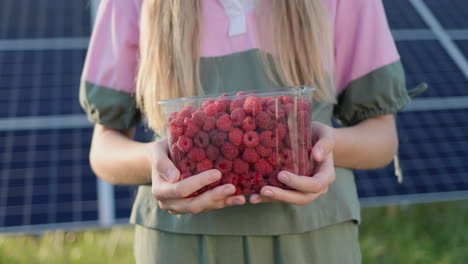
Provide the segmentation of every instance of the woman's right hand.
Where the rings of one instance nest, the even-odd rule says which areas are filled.
[[[242,205],[247,201],[243,195],[232,196],[236,191],[235,185],[227,184],[219,186],[196,197],[184,198],[205,186],[221,179],[221,174],[219,170],[209,170],[182,180],[180,180],[180,173],[168,156],[168,145],[167,138],[154,143],[152,155],[152,195],[159,203],[160,208],[172,214],[194,214],[235,205]]]

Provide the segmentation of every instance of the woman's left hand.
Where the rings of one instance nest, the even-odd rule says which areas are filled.
[[[313,141],[314,145],[311,156],[312,161],[316,167],[314,177],[296,175],[287,171],[281,171],[278,175],[278,179],[283,183],[291,187],[296,190],[287,190],[272,186],[265,186],[261,189],[260,194],[255,194],[250,197],[250,203],[255,204],[266,202],[282,202],[300,205],[305,205],[316,199],[323,194],[327,193],[329,185],[335,181],[335,171],[333,159],[333,150],[335,142],[334,133],[334,128],[314,121],[312,125]]]

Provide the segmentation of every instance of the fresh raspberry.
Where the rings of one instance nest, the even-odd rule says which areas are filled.
[[[302,99],[298,101],[297,102],[297,110],[299,111],[303,111],[310,112],[311,108],[310,102],[306,99]]]
[[[171,160],[175,162],[176,163],[180,162],[184,155],[184,154],[179,148],[177,145],[178,144],[175,144],[171,145],[171,150],[170,152],[171,156]]]
[[[249,178],[250,189],[254,192],[252,193],[259,193],[261,188],[266,185],[266,183],[262,174],[257,172],[252,172]]]
[[[262,145],[258,145],[256,148],[256,150],[259,155],[259,156],[264,157],[268,157],[272,154],[273,150],[272,148],[266,147]]]
[[[208,133],[204,131],[198,131],[198,133],[194,136],[193,141],[195,145],[196,146],[200,148],[204,148],[208,146],[210,142]]]
[[[253,120],[252,116],[247,116],[242,123],[242,129],[245,131],[252,131],[256,129],[256,127],[254,119]]]
[[[282,103],[283,104],[291,104],[293,103],[293,99],[289,96],[287,96],[283,95],[285,96],[280,96],[278,97],[278,101]]]
[[[216,101],[209,100],[208,101],[204,101],[202,104],[202,108],[205,109],[210,105],[214,103]]]
[[[243,137],[243,132],[242,130],[238,128],[234,128],[234,129],[230,131],[228,135],[229,139],[230,142],[235,145],[238,146],[242,143]]]
[[[197,173],[200,173],[209,170],[213,168],[213,163],[212,161],[208,159],[205,159],[197,163]]]
[[[238,183],[239,177],[237,174],[231,172],[231,173],[228,174],[224,176],[223,174],[223,177],[221,181],[222,184],[233,184],[235,187]]]
[[[184,136],[182,136],[178,139],[177,144],[178,148],[182,151],[184,152],[188,152],[192,149],[193,145],[193,144],[192,140],[188,137]]]
[[[237,147],[233,144],[231,142],[227,142],[221,146],[221,152],[226,159],[230,160],[234,160],[239,155],[239,151]]]
[[[223,114],[223,115],[219,117],[220,118],[216,121],[216,125],[218,129],[224,131],[228,132],[228,131],[232,130],[233,126],[231,119],[229,114]]]
[[[272,172],[273,170],[272,166],[271,165],[267,160],[262,158],[257,161],[254,166],[255,167],[255,171],[263,175],[266,175]]]
[[[234,125],[237,126],[241,125],[244,120],[246,116],[246,115],[245,111],[241,108],[237,108],[232,111],[230,116],[232,120]]]
[[[259,157],[259,156],[255,149],[251,148],[246,148],[243,153],[242,158],[246,161],[250,163],[254,163],[258,161]]]
[[[184,126],[182,121],[181,123],[179,119],[175,119],[171,121],[169,125],[169,130],[172,137],[177,137],[177,138],[183,135],[184,133]]]
[[[282,170],[288,171],[294,174],[300,175],[299,174],[299,169],[297,165],[293,163],[286,165],[283,166]]]
[[[277,175],[279,173],[272,173],[268,178],[268,185],[275,186],[273,187],[278,187],[284,189],[289,189],[289,187],[278,180]]]
[[[290,134],[286,134],[286,135],[283,141],[282,142],[284,143],[285,147],[290,148],[292,148],[292,143],[291,139]]]
[[[283,119],[286,115],[286,113],[283,105],[270,105],[266,107],[266,111],[272,119],[278,120],[278,121]]]
[[[270,116],[267,112],[261,111],[256,115],[255,120],[256,127],[263,129],[269,129],[271,125],[271,120]]]
[[[245,133],[243,137],[243,141],[247,148],[253,148],[255,147],[259,144],[260,140],[260,138],[257,132],[253,131],[249,131]]]
[[[218,99],[220,100],[216,100],[214,104],[217,106],[217,111],[220,112],[225,112],[230,109],[231,100],[227,99]]]
[[[217,115],[218,111],[217,112],[218,107],[213,103],[214,104],[209,104],[208,106],[204,108],[205,110],[205,114],[208,116],[215,117]]]
[[[179,165],[180,171],[180,172],[185,173],[191,173],[196,167],[196,163],[194,161],[190,159],[184,158]]]
[[[280,156],[278,152],[273,152],[272,154],[271,152],[271,156],[270,154],[267,159],[270,164],[275,167],[280,165],[281,163],[281,154]]]
[[[215,129],[209,132],[209,134],[210,140],[213,145],[218,147],[222,145],[226,142],[227,138],[227,134],[228,133]]]
[[[182,110],[178,113],[177,118],[179,118],[183,120],[186,117],[190,117],[192,115],[193,109],[192,105],[186,105],[186,106],[182,108]]]
[[[287,103],[289,104],[284,104],[282,108],[287,115],[288,115],[293,111],[294,107],[295,106],[291,103]]]
[[[213,161],[218,159],[220,154],[219,152],[219,148],[214,146],[210,144],[209,144],[206,149],[206,155],[208,159]]]
[[[245,98],[237,98],[233,100],[230,105],[230,111],[232,112],[236,109],[243,109],[244,104],[245,100]]]
[[[251,114],[254,116],[256,116],[262,109],[262,102],[261,98],[255,97],[256,96],[247,97],[244,103],[244,111],[249,114]]]
[[[192,113],[192,119],[197,125],[202,126],[206,118],[206,114],[203,111],[199,110]]]
[[[260,135],[260,143],[266,147],[275,147],[277,142],[275,141],[277,140],[276,137],[271,130],[264,130]]]
[[[215,163],[215,169],[217,169],[224,175],[230,173],[232,169],[232,161],[223,158],[219,158]]]
[[[300,131],[299,129],[298,133],[299,142],[302,146],[306,146],[306,148],[310,148],[312,145],[312,134],[311,130],[307,127],[306,128],[302,128]]]
[[[285,125],[281,123],[277,123],[274,132],[275,130],[275,135],[278,139],[279,140],[283,140],[286,136],[287,133],[287,129]]]
[[[291,150],[289,149],[282,149],[281,152],[281,158],[282,162],[285,166],[293,163],[293,154]]]
[[[175,120],[178,114],[178,112],[174,112],[170,114],[169,113],[168,119],[168,123],[169,123],[173,120]]]
[[[299,129],[304,128],[308,128],[310,125],[311,119],[310,112],[303,111],[299,111],[297,114],[297,121],[298,127]]]
[[[216,119],[215,119],[212,117],[206,116],[205,121],[204,119],[203,130],[204,130],[208,132],[212,130],[216,127]]]
[[[245,92],[240,91],[235,94],[238,96],[247,95],[247,93]]]
[[[234,160],[233,165],[233,171],[238,174],[240,174],[247,173],[249,169],[249,164],[245,161],[239,158],[238,158]]]
[[[193,160],[194,161],[200,161],[205,159],[206,157],[205,151],[202,149],[195,147],[193,147],[191,151],[188,154],[189,159]]]
[[[186,117],[185,116],[184,123],[186,127],[185,136],[192,138],[200,129],[196,122],[190,118]]]

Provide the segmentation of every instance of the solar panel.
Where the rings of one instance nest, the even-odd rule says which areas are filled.
[[[385,0],[383,1],[389,24],[392,29],[422,29],[427,27],[423,20],[419,17],[416,11],[413,7],[408,0]]]
[[[448,1],[434,0],[424,0],[424,1],[444,28],[449,29],[464,29],[468,28],[468,1],[464,0],[452,0]]]
[[[456,43],[458,47],[467,59],[468,57],[468,40],[458,40],[460,41],[456,41]]]
[[[91,32],[89,0],[75,0],[71,1],[57,0],[2,0],[0,4],[0,39],[19,39],[42,38],[71,37],[76,37],[89,36]]]

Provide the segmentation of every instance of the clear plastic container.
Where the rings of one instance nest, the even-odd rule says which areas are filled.
[[[222,184],[231,183],[237,187],[237,194],[249,194],[258,193],[263,186],[268,185],[289,189],[277,179],[277,174],[284,169],[303,176],[312,176],[314,167],[310,154],[312,147],[311,121],[313,88],[304,86],[295,86],[268,90],[240,92],[236,94],[225,94],[217,96],[203,96],[182,98],[160,101],[161,108],[166,119],[166,130],[169,142],[170,156],[172,160],[181,173],[181,178],[184,179],[210,169],[219,169],[222,174],[222,180],[205,187],[190,196],[196,196],[206,191]]]

